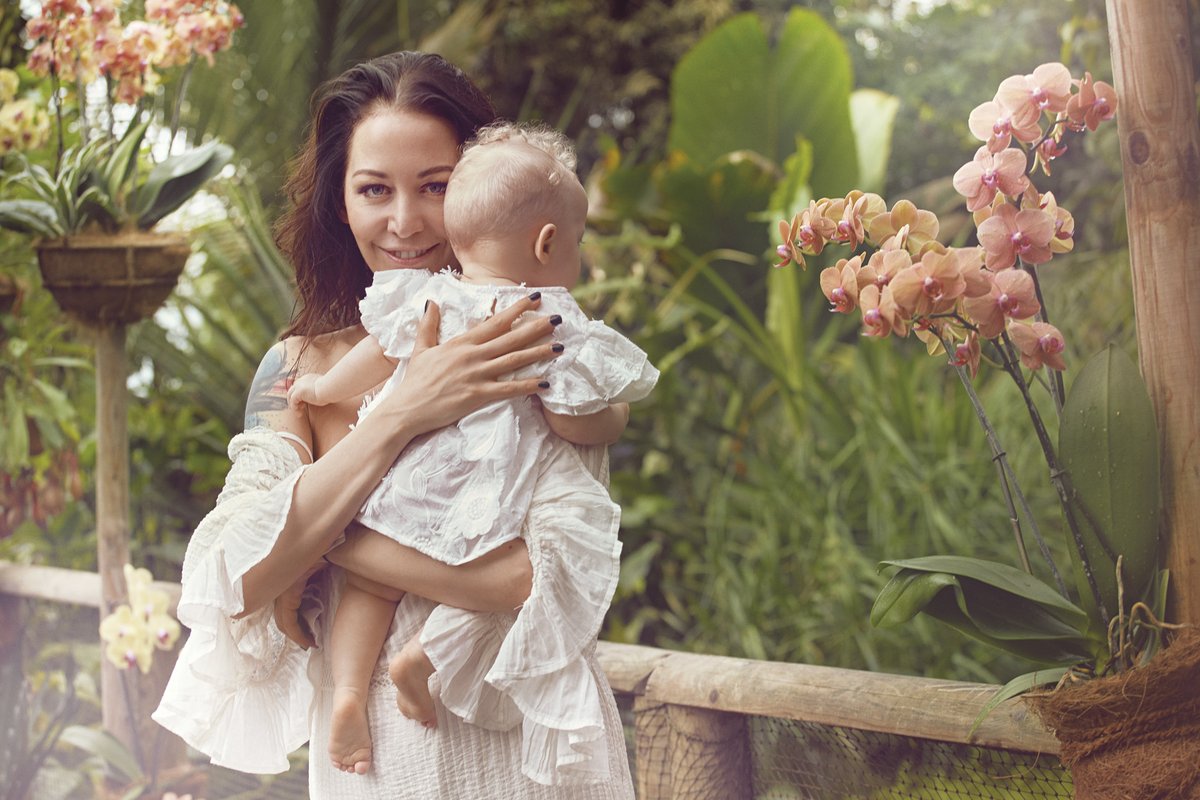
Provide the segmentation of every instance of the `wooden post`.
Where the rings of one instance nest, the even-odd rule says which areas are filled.
[[[1191,52],[1187,0],[1107,0],[1111,53],[1119,106],[1117,118],[1121,143],[1140,364],[1157,416],[1160,439],[1167,563],[1171,574],[1168,618],[1174,622],[1200,623],[1200,399],[1200,192],[1200,138],[1196,118],[1196,98]]]
[[[100,619],[127,600],[123,568],[129,561],[129,486],[126,382],[128,373],[125,352],[126,328],[122,323],[95,328],[96,398],[96,452],[97,559],[101,585]],[[122,672],[102,657],[101,662],[101,689],[102,717],[105,728],[114,734],[134,752],[134,733],[122,685]]]
[[[668,752],[668,767],[671,778],[671,800],[750,800],[753,796],[748,735],[746,717],[740,714],[679,705],[667,705],[667,715],[669,727]]]
[[[97,458],[96,464],[97,554],[101,593],[100,619],[128,600],[123,566],[130,562],[129,481],[129,453],[127,423],[127,387],[128,366],[125,352],[126,326],[120,322],[94,328],[95,342],[97,412],[96,417]],[[184,760],[186,753],[183,742],[160,727],[149,718],[160,698],[174,664],[174,654],[158,651],[149,674],[144,676],[135,668],[119,670],[105,658],[101,658],[101,699],[103,725],[140,758],[147,772],[172,766]]]

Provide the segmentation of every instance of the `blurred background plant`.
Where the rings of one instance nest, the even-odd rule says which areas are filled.
[[[587,309],[630,333],[664,371],[656,393],[635,408],[630,429],[613,451],[613,495],[623,508],[623,577],[604,634],[609,639],[715,653],[994,682],[1022,665],[924,622],[902,633],[871,629],[868,610],[883,581],[874,564],[898,552],[964,552],[1004,560],[1011,536],[973,413],[953,378],[925,355],[862,347],[851,321],[827,313],[814,277],[764,270],[775,221],[809,199],[863,186],[938,212],[947,237],[963,244],[971,232],[949,180],[971,141],[965,122],[978,99],[973,87],[1000,82],[1010,66],[1056,59],[1110,81],[1103,3],[1098,0],[923,3],[829,0],[807,2],[700,0],[672,3],[555,1],[377,3],[366,0],[243,0],[246,25],[180,107],[180,131],[236,143],[234,180],[220,184],[207,205],[190,213],[196,252],[168,307],[130,332],[133,559],[164,579],[176,575],[189,532],[213,502],[228,462],[223,448],[241,424],[243,400],[258,360],[292,312],[289,270],[272,245],[269,226],[283,203],[277,189],[304,127],[312,88],[357,59],[404,47],[436,48],[482,82],[506,117],[543,119],[577,138],[594,211],[585,247],[590,271],[578,294]],[[1131,341],[1132,314],[1116,130],[1100,130],[1060,162],[1079,181],[1046,185],[1076,216],[1081,239],[1043,287],[1086,352],[1110,340]],[[67,371],[84,495],[40,527],[28,521],[0,545],[0,558],[91,569],[92,378],[88,369]],[[21,311],[0,317],[27,340],[59,318],[39,285],[28,246],[5,239],[5,270],[25,286]],[[34,617],[35,643],[77,639],[93,667],[100,659],[95,629],[46,610]],[[1025,425],[1019,397],[1007,383],[983,376],[977,388],[1001,432]],[[9,4],[0,9],[0,67],[23,62],[22,21]],[[1036,442],[1009,436],[1009,456],[1019,476],[1043,474]],[[1057,504],[1050,489],[1030,493],[1034,511],[1046,518]],[[161,108],[182,79],[176,70],[153,96]],[[976,508],[968,523],[946,512],[951,508]],[[69,328],[53,350],[77,345]],[[1086,153],[1087,171],[1070,167]]]

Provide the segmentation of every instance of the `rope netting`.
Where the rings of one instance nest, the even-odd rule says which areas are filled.
[[[727,800],[731,797],[752,797],[756,800],[832,800],[836,798],[859,800],[965,800],[969,799],[1034,800],[1073,797],[1070,774],[1055,757],[780,719],[705,712],[702,724],[684,707],[637,702],[635,714],[631,697],[619,697],[628,724],[627,731],[639,800],[681,797],[698,800]]]

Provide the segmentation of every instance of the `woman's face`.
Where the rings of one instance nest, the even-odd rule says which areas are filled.
[[[447,180],[459,156],[459,145],[453,128],[440,118],[416,112],[385,109],[368,116],[359,123],[351,136],[344,185],[344,221],[348,224],[365,261],[372,272],[393,269],[425,269],[435,271],[451,263],[452,255],[443,226],[443,199]]]

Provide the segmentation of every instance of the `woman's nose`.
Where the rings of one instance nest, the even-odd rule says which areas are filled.
[[[412,200],[398,195],[394,200],[390,209],[388,224],[389,232],[400,238],[408,238],[424,229],[423,219],[417,206]]]

